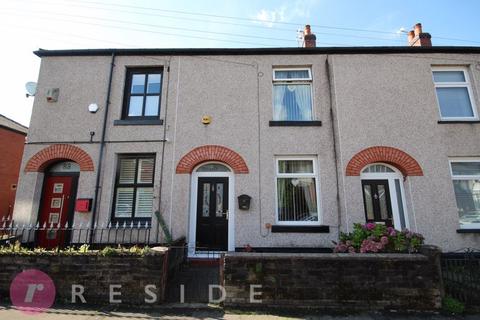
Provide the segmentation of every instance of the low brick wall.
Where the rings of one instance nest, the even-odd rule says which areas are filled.
[[[299,306],[343,310],[361,310],[398,309],[431,310],[441,308],[442,288],[438,256],[435,251],[431,251],[429,256],[418,254],[321,254],[243,253],[227,253],[224,259],[224,284],[226,292],[225,306],[236,306],[259,305],[266,306]],[[253,297],[261,300],[261,303],[250,300],[251,290],[262,293]],[[250,285],[262,285],[253,289]]]
[[[166,251],[164,250],[156,250],[152,253],[144,256],[127,254],[121,255],[103,256],[91,253],[80,255],[20,255],[14,254],[0,255],[0,299],[8,299],[10,284],[17,274],[28,269],[36,269],[45,272],[54,282],[56,289],[56,301],[69,304],[72,296],[72,285],[80,285],[84,287],[83,295],[87,304],[109,304],[110,290],[110,285],[121,285],[121,288],[115,288],[114,292],[121,292],[121,295],[115,295],[115,299],[122,299],[122,305],[145,305],[145,298],[152,298],[145,293],[145,286],[154,285],[156,289],[149,288],[148,290],[155,293],[158,297],[157,304],[162,302],[167,278],[165,264]],[[78,298],[77,303],[82,304]]]

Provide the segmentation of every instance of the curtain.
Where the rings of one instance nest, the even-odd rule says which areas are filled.
[[[304,121],[312,120],[312,108],[311,89],[310,84],[282,84],[280,85],[274,85],[274,119],[277,120],[299,121],[306,120]]]

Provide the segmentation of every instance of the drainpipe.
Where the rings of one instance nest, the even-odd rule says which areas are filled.
[[[333,152],[334,156],[335,167],[336,189],[337,214],[338,224],[338,228],[340,231],[341,223],[341,211],[340,196],[339,181],[338,176],[339,174],[337,148],[336,133],[335,129],[334,120],[333,102],[334,96],[332,88],[332,84],[330,70],[329,56],[327,55],[325,62],[326,62],[326,71],[328,87],[330,104],[330,117],[332,129]]]
[[[166,66],[167,78],[166,84],[166,88],[167,88],[165,97],[166,101],[165,106],[165,113],[163,127],[163,138],[161,160],[160,171],[159,194],[158,207],[159,215],[162,215],[161,209],[162,197],[163,176],[164,170],[165,147],[167,139],[166,140],[167,128],[168,102],[169,98],[170,71],[170,67],[171,57],[170,57]],[[160,221],[157,221],[157,227],[156,231],[155,240],[158,241],[159,232],[160,226]],[[171,221],[168,226],[171,233]]]
[[[100,186],[100,182],[102,163],[105,145],[106,125],[107,127],[108,114],[110,102],[110,96],[111,92],[112,80],[115,58],[115,49],[112,52],[111,59],[108,86],[105,104],[105,109],[102,130],[101,138],[100,143],[99,156],[97,164],[97,171],[96,178],[95,191],[93,203],[91,223],[91,228],[93,229],[96,220],[97,210],[98,206],[97,205]],[[93,230],[90,233],[89,242],[91,245],[93,242],[93,237],[94,235]]]

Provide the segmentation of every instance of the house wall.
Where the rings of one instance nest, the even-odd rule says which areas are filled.
[[[332,57],[337,132],[337,139],[339,147],[339,160],[342,171],[340,182],[343,190],[341,200],[343,214],[348,223],[343,226],[344,230],[351,230],[352,223],[365,219],[360,177],[356,176],[346,176],[345,171],[348,161],[359,151],[372,146],[388,146],[397,148],[407,153],[417,160],[423,171],[424,176],[408,176],[404,183],[410,229],[423,234],[428,242],[441,246],[445,250],[455,250],[467,247],[477,247],[480,240],[476,234],[460,234],[455,231],[459,228],[459,219],[448,160],[453,157],[480,157],[480,146],[478,138],[480,131],[478,124],[439,124],[440,116],[431,71],[431,65],[457,65],[468,66],[476,105],[480,106],[478,98],[480,78],[480,72],[472,63],[479,55],[445,55],[441,54],[421,55],[393,55],[366,55],[344,56],[339,55]]]
[[[0,167],[0,226],[2,219],[9,217],[13,214],[13,210],[20,166],[25,140],[26,134],[0,127],[0,152],[1,156]]]
[[[235,248],[247,245],[254,247],[329,247],[340,231],[350,231],[354,222],[365,222],[359,176],[345,176],[345,168],[351,157],[365,148],[378,145],[395,147],[406,152],[418,161],[424,172],[424,176],[406,178],[404,184],[410,228],[425,235],[428,242],[452,249],[475,245],[479,236],[457,234],[458,217],[448,165],[448,156],[479,156],[478,127],[474,124],[438,124],[439,117],[430,69],[431,64],[452,64],[452,57],[456,64],[469,64],[473,55],[372,55],[332,55],[316,55],[194,56],[118,56],[115,62],[107,123],[106,141],[99,196],[98,224],[107,224],[111,216],[117,154],[122,153],[156,153],[154,210],[160,210],[175,239],[188,234],[191,179],[189,174],[175,174],[175,168],[181,158],[195,147],[214,144],[224,146],[238,153],[247,163],[249,174],[235,174],[235,198],[242,193],[252,196],[251,208],[247,211],[235,210]],[[22,166],[37,152],[54,142],[85,141],[76,144],[90,155],[95,165],[94,172],[81,172],[77,197],[93,199],[100,144],[88,142],[91,131],[95,132],[94,141],[100,140],[111,57],[43,57],[32,117],[29,142],[43,142],[26,146]],[[330,226],[330,233],[273,233],[265,224],[275,224],[275,157],[308,155],[317,157],[322,224]],[[311,66],[313,75],[313,96],[315,120],[323,121],[321,127],[269,127],[272,116],[272,68],[276,66]],[[121,118],[126,66],[165,66],[160,117],[165,125],[117,125],[113,122]],[[15,217],[35,223],[44,173],[26,173],[22,170]],[[60,87],[59,102],[47,104],[44,93],[50,87]],[[87,106],[95,101],[101,108],[96,114],[88,113]],[[91,213],[75,215],[76,221],[90,221]],[[206,127],[200,122],[203,115],[212,116],[212,123]],[[472,83],[479,83],[479,71],[472,68]],[[337,147],[337,162],[334,153],[334,139]],[[165,137],[168,141],[164,145],[158,141]],[[335,117],[332,123],[330,115],[331,107]],[[340,192],[337,202],[337,178]]]

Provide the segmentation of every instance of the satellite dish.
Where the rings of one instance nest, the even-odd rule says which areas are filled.
[[[37,83],[35,82],[27,82],[25,85],[25,86],[27,93],[27,97],[31,96],[35,96],[37,88]]]

